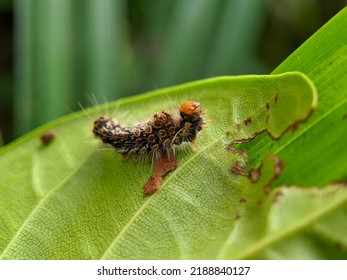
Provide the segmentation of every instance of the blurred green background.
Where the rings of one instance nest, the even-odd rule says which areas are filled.
[[[91,95],[100,103],[135,94],[198,79],[222,75],[269,73],[303,42],[346,5],[346,1],[338,0],[119,0],[0,0],[0,61],[0,145],[5,144],[44,123],[79,109],[79,102],[85,107],[93,105]]]

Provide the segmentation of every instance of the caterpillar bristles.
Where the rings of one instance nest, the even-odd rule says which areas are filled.
[[[132,127],[123,127],[117,122],[108,117],[102,116],[94,121],[94,125],[93,132],[95,136],[101,139],[103,143],[114,148],[119,153],[126,157],[133,156],[138,159],[144,156],[148,157],[153,161],[160,158],[164,155],[168,158],[175,157],[175,151],[174,147],[186,142],[193,143],[200,131],[205,127],[206,123],[203,118],[204,113],[201,108],[199,103],[195,101],[185,101],[179,108],[179,115],[171,114],[164,110],[159,113],[154,113],[152,117],[148,122],[138,124]]]

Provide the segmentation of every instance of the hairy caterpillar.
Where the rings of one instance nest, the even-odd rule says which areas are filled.
[[[163,156],[169,157],[175,154],[172,146],[181,144],[184,142],[194,143],[197,136],[204,126],[205,122],[203,118],[203,113],[199,103],[195,101],[186,101],[179,107],[180,115],[173,115],[164,110],[159,113],[154,113],[153,117],[146,123],[141,123],[131,127],[124,127],[110,118],[102,116],[95,120],[93,130],[94,135],[102,140],[106,144],[111,146],[119,153],[126,156],[132,155],[136,157],[148,156],[153,159],[157,159]]]

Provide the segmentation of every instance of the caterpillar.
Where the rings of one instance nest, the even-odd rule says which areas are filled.
[[[204,114],[202,110],[199,102],[193,101],[185,101],[179,108],[179,115],[170,113],[164,110],[159,113],[154,113],[151,119],[145,123],[140,123],[132,127],[124,127],[109,117],[102,116],[94,121],[93,133],[96,137],[101,139],[103,143],[113,147],[119,153],[125,156],[130,156],[141,157],[146,156],[156,160],[162,156],[169,156],[174,155],[174,146],[180,145],[185,142],[194,143],[195,139],[206,123],[203,118]]]

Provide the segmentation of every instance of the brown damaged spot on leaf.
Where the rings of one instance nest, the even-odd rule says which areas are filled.
[[[235,174],[244,176],[248,177],[251,181],[253,183],[257,182],[260,176],[260,171],[254,168],[253,168],[248,172],[245,171],[246,166],[248,162],[248,156],[246,152],[244,155],[244,161],[242,164],[240,161],[236,160],[232,165],[230,168],[230,171]]]
[[[247,126],[252,123],[252,119],[253,118],[249,117],[244,121],[245,126]]]
[[[244,176],[248,177],[251,181],[253,183],[255,183],[259,180],[260,176],[260,172],[258,169],[252,168],[251,168],[249,172],[246,172],[245,169],[248,161],[248,157],[246,153],[245,162],[243,163],[239,162],[241,161],[236,160],[232,165],[230,168],[230,171],[235,174]]]
[[[257,183],[261,175],[261,173],[262,163],[259,168],[251,168],[248,173],[247,171],[246,173],[245,169],[248,163],[249,158],[247,152],[244,150],[238,150],[237,148],[233,147],[233,145],[247,142],[253,139],[257,136],[257,134],[252,137],[248,139],[246,139],[234,140],[229,143],[226,148],[230,152],[239,154],[241,156],[241,160],[237,160],[231,165],[230,170],[233,173],[238,175],[247,176],[250,180],[253,183]],[[275,164],[275,168],[274,177],[272,180],[276,179],[284,169],[284,162],[272,155],[269,155],[274,158]],[[272,181],[268,184],[270,185]]]
[[[255,138],[264,131],[261,131],[256,133],[250,137],[242,139],[235,139],[230,142],[227,146],[227,150],[233,152],[240,153],[240,150],[239,150],[234,147],[233,146],[237,144],[247,143],[248,142]],[[227,132],[226,135],[229,136],[230,136],[230,132]],[[245,153],[247,154],[244,150],[243,153]]]
[[[260,169],[253,168],[252,167],[248,173],[248,177],[252,183],[254,183],[258,182],[259,179],[261,174]]]
[[[261,164],[258,168],[251,168],[248,173],[245,170],[246,167],[248,162],[248,157],[247,153],[243,150],[236,150],[236,152],[243,156],[243,160],[242,162],[238,160],[235,161],[230,168],[230,171],[235,174],[248,177],[251,182],[256,184],[259,180],[261,176],[261,171],[263,167],[263,161]],[[264,187],[264,193],[267,194],[267,189],[271,184],[283,171],[285,166],[283,161],[276,157],[276,156],[270,154],[267,156],[272,158],[274,162],[274,172],[272,176]],[[234,152],[235,148],[231,147],[228,147],[228,150]]]
[[[270,109],[270,105],[267,101],[266,106],[266,111],[268,112]]]
[[[284,161],[283,161],[278,158],[274,156],[273,156],[275,160],[275,173],[273,179],[274,181],[277,177],[281,176],[280,175],[283,171],[285,167]]]
[[[245,157],[247,157],[247,162],[248,160],[248,156],[246,151],[244,150],[239,150],[232,146],[234,144],[245,143],[241,141],[243,140],[235,140],[233,141],[227,145],[226,149],[229,151],[234,152],[232,153],[237,153]]]
[[[283,188],[281,188],[277,190],[274,195],[272,202],[274,204],[279,203],[281,198],[282,198],[284,194],[283,192]]]
[[[235,174],[245,176],[249,175],[245,172],[245,167],[246,167],[245,165],[240,163],[241,162],[237,160],[237,161],[234,162],[230,168],[230,171]]]
[[[275,104],[277,104],[278,103],[279,93],[280,92],[276,92],[274,99]]]
[[[239,220],[241,218],[240,214],[236,214],[234,218],[234,220]]]
[[[301,120],[299,120],[295,122],[290,126],[277,138],[275,138],[269,133],[274,140],[277,140],[282,137],[285,132],[289,131],[294,132],[298,129],[300,125],[306,121],[311,115],[314,111],[313,108],[309,113],[306,119]]]
[[[271,154],[268,154],[267,156],[273,159],[274,165],[274,172],[271,177],[268,181],[264,186],[264,193],[267,194],[267,189],[270,193],[270,189],[269,187],[272,183],[272,182],[278,178],[283,171],[285,167],[285,166],[284,162],[277,157]],[[260,176],[260,172],[262,169],[264,162],[264,160],[259,167],[257,169],[259,173],[259,178]]]
[[[289,128],[289,129],[291,132],[295,132],[298,128],[301,123],[297,122],[295,123],[290,127]]]
[[[163,182],[163,176],[177,167],[179,163],[178,159],[174,156],[169,157],[166,155],[164,155],[159,158],[154,160],[153,165],[153,174],[147,181],[144,186],[144,191],[145,195],[149,195],[151,194],[160,188]]]
[[[40,137],[40,140],[43,145],[46,146],[50,144],[55,138],[56,136],[56,132],[55,134],[54,130],[49,130],[45,131]]]

